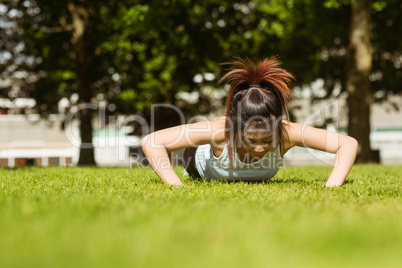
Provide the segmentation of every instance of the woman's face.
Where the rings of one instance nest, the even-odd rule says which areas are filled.
[[[252,156],[258,158],[262,158],[265,154],[271,150],[276,147],[278,140],[275,136],[275,134],[264,129],[250,129],[242,131],[241,135],[241,145],[244,150]]]

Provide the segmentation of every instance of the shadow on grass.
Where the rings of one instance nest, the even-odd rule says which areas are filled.
[[[285,183],[290,184],[290,183],[309,184],[324,183],[325,185],[326,179],[317,179],[307,180],[296,178],[291,178],[289,179],[275,179],[265,182],[266,183],[282,184]],[[354,183],[353,180],[346,180],[343,184],[343,185],[347,184],[351,184]]]
[[[294,177],[290,178],[280,179],[272,178],[274,179],[260,180],[224,180],[222,181],[208,180],[204,178],[198,178],[189,176],[185,176],[183,180],[188,182],[205,183],[209,183],[234,184],[241,184],[258,185],[262,185],[289,184],[312,185],[320,184],[325,185],[326,179],[307,179],[309,180]],[[149,178],[149,182],[163,183],[162,181],[156,178]],[[343,185],[349,184],[353,184],[355,182],[352,180],[346,180]]]
[[[194,181],[203,183],[214,182],[222,183],[227,184],[238,184],[240,183],[253,185],[256,184],[260,185],[261,184],[291,184],[295,183],[300,184],[308,184],[325,183],[325,180],[321,179],[308,180],[298,179],[300,178],[279,179],[258,180],[230,180],[218,181],[208,180],[201,178],[189,178],[190,181]]]
[[[326,180],[327,179],[317,179],[307,180],[296,178],[291,178],[287,179],[276,179],[266,180],[260,181],[262,180],[248,181],[244,181],[240,180],[234,181],[224,181],[221,183],[235,183],[233,184],[241,183],[253,185],[256,184],[258,185],[263,184],[269,185],[270,184],[274,185],[277,184],[293,184],[308,185],[325,184]],[[346,180],[343,185],[348,184],[352,184],[354,180]]]

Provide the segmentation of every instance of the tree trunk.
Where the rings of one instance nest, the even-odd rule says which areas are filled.
[[[349,44],[347,52],[347,67],[346,87],[348,94],[348,105],[349,109],[348,116],[348,134],[356,139],[359,144],[356,162],[364,163],[371,162],[378,162],[379,158],[374,151],[371,150],[370,143],[370,116],[371,94],[371,84],[369,78],[372,68],[372,54],[370,24],[371,0],[359,0],[351,2],[351,16],[349,30]]]
[[[72,16],[73,28],[73,35],[72,42],[75,47],[75,57],[77,80],[77,89],[79,96],[79,104],[86,108],[79,109],[81,143],[78,164],[81,166],[96,165],[94,155],[94,148],[92,140],[93,124],[92,126],[93,110],[89,107],[92,94],[90,86],[90,55],[87,53],[88,49],[88,43],[86,34],[89,14],[86,8],[82,6],[77,6],[73,3],[69,3],[68,6],[70,12]]]

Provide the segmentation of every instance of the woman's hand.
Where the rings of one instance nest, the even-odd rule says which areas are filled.
[[[358,142],[354,138],[347,136],[343,135],[341,139],[340,145],[336,153],[334,167],[326,183],[326,187],[341,186],[346,178],[354,163],[356,157],[358,146]]]

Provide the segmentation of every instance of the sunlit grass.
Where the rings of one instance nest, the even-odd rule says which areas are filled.
[[[150,169],[98,168],[48,168],[0,169],[0,267],[340,267],[398,267],[402,262],[402,166],[356,165],[342,188],[324,189],[325,182],[331,171],[331,167],[287,167],[282,169],[271,182],[260,184],[201,182],[181,176],[185,186],[180,188],[165,186]],[[182,175],[182,168],[177,168],[177,174]]]

